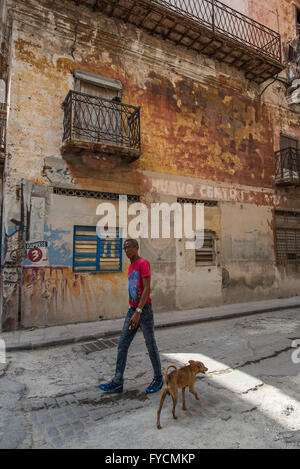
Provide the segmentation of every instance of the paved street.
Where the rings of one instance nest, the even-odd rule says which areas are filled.
[[[166,398],[161,416],[162,430],[156,429],[156,414],[159,401],[159,393],[149,396],[143,391],[152,379],[152,371],[142,334],[138,333],[129,352],[125,386],[123,394],[103,394],[97,387],[98,383],[107,381],[111,378],[115,362],[117,338],[101,339],[92,342],[28,351],[8,352],[7,365],[0,365],[0,448],[172,448],[300,448],[300,405],[299,400],[300,368],[300,352],[292,346],[294,341],[300,337],[300,308],[225,320],[156,330],[156,336],[164,368],[168,363],[185,364],[190,359],[198,359],[204,362],[210,372],[197,378],[195,387],[200,397],[198,402],[191,393],[186,393],[188,411],[182,411],[180,394],[177,409],[178,420],[173,420],[171,410],[172,406],[170,395]]]

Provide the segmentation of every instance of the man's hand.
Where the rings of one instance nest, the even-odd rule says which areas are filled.
[[[137,328],[139,321],[140,317],[140,313],[136,311],[135,311],[133,315],[130,320],[129,324],[129,328],[130,330],[135,329]]]

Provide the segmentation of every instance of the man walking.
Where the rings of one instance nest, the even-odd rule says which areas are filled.
[[[99,384],[100,389],[107,392],[123,392],[123,376],[126,365],[128,350],[131,343],[140,326],[144,336],[154,373],[154,377],[151,383],[146,389],[146,393],[154,393],[161,389],[163,382],[160,359],[159,354],[154,335],[154,325],[153,314],[150,295],[151,275],[149,262],[138,255],[139,245],[135,239],[129,239],[124,242],[124,250],[131,263],[128,270],[129,292],[129,303],[130,307],[127,313],[123,327],[122,333],[119,341],[115,375],[112,381],[107,384]]]

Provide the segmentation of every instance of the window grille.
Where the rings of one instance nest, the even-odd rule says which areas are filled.
[[[286,211],[278,211],[275,212],[275,243],[276,259],[278,264],[296,264],[300,263],[300,212]]]
[[[205,230],[204,235],[204,240],[203,247],[199,249],[195,249],[195,262],[196,266],[198,266],[215,265],[216,261],[215,244],[216,237],[216,233],[212,231]]]
[[[289,264],[300,263],[300,229],[287,229],[281,228],[276,230],[276,256],[278,264]]]
[[[6,144],[6,123],[7,117],[6,113],[5,104],[0,103],[0,150],[1,152],[5,152]]]
[[[276,220],[278,221],[280,216],[281,218],[282,216],[282,221],[286,220],[288,223],[288,221],[290,222],[296,218],[299,218],[300,216],[300,212],[287,211],[283,210],[282,211],[278,210],[276,212]]]
[[[98,236],[97,234],[96,227],[82,226],[74,226],[73,268],[73,272],[113,272],[122,271],[122,239],[119,231],[117,228],[117,238],[108,235],[104,238]]]
[[[199,204],[204,204],[204,206],[213,207],[219,206],[217,201],[207,200],[203,200],[186,198],[178,197],[177,200],[178,203],[183,203],[181,204],[189,203],[194,205]]]
[[[127,195],[127,202],[140,202],[140,196],[138,195],[126,194],[122,194],[106,192],[102,192],[86,190],[57,187],[53,187],[53,193],[59,195],[63,195],[77,197],[93,198],[97,199],[106,200],[119,200],[119,195]]]

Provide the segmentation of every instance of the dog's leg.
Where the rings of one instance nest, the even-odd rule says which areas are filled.
[[[171,394],[173,401],[173,407],[172,412],[174,420],[175,419],[177,419],[177,416],[175,414],[175,410],[178,400],[178,389],[176,388],[177,389],[173,392]]]
[[[157,428],[160,429],[161,429],[160,420],[160,415],[163,404],[167,393],[167,390],[163,388],[161,392],[161,395],[159,407],[157,414]]]
[[[185,387],[183,387],[182,390],[182,406],[183,410],[187,410],[186,408],[185,393]]]
[[[193,384],[189,386],[189,391],[194,395],[197,400],[198,400],[200,399],[197,393],[194,388],[194,382]]]

